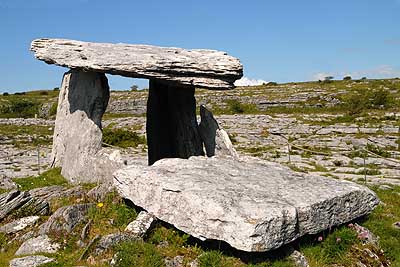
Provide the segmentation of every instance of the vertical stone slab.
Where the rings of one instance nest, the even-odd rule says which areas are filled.
[[[216,155],[219,156],[230,156],[238,160],[238,155],[236,151],[233,146],[228,134],[225,130],[220,127],[217,121],[214,117],[211,111],[209,111],[204,105],[200,105],[200,113],[201,121],[199,125],[199,132],[205,147],[207,157],[211,157]]]
[[[201,138],[199,134],[196,116],[196,101],[194,95],[195,88],[192,86],[180,86],[164,83],[154,80],[150,80],[149,96],[147,106],[147,115],[146,128],[148,147],[148,161],[150,166],[158,160],[164,158],[188,158],[192,156],[204,155]]]
[[[71,181],[76,181],[80,179],[87,181],[91,177],[80,177],[87,175],[85,170],[93,168],[93,156],[101,150],[102,144],[101,120],[107,106],[109,98],[109,88],[107,79],[104,73],[87,72],[76,70],[72,70],[64,74],[60,91],[53,139],[52,160],[53,158],[52,167],[58,166],[62,167],[62,174]]]

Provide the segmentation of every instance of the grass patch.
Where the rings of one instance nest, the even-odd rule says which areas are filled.
[[[342,264],[346,266],[352,266],[347,264],[349,264],[349,260],[346,256],[350,251],[351,246],[358,243],[357,234],[355,231],[345,226],[343,226],[334,230],[332,233],[325,236],[322,234],[319,236],[311,236],[303,239],[300,244],[300,250],[305,256],[308,260],[311,266],[319,266],[317,267],[327,266],[331,264]]]
[[[393,190],[381,190],[377,187],[373,188],[380,199],[386,205],[379,205],[368,217],[368,219],[363,222],[362,225],[367,228],[380,237],[380,241],[379,242],[386,255],[391,261],[393,266],[400,266],[400,231],[392,226],[394,222],[400,221],[400,199],[398,194],[400,194],[400,186],[392,186]]]
[[[32,176],[24,178],[14,178],[13,181],[17,184],[18,184],[20,190],[25,191],[30,190],[36,188],[48,186],[53,185],[67,185],[68,181],[61,175],[61,168],[54,168],[49,170],[42,173],[41,175],[37,176]]]
[[[109,145],[116,146],[123,148],[132,147],[136,147],[140,144],[146,144],[146,140],[144,136],[140,136],[135,132],[134,132],[119,128],[118,129],[104,128],[103,131],[103,142]]]
[[[134,208],[128,206],[116,192],[112,192],[107,195],[104,202],[100,202],[95,206],[89,209],[89,218],[92,219],[91,235],[94,237],[97,234],[106,235],[104,234],[112,233],[118,231],[123,231],[126,226],[132,221],[136,218],[137,214]]]
[[[129,241],[131,242],[126,242],[119,244],[116,248],[117,258],[115,266],[120,267],[160,267],[164,266],[164,262],[163,258],[156,248],[153,244],[145,243],[142,241]]]

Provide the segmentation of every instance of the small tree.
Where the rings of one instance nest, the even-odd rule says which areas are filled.
[[[326,76],[325,78],[324,76],[324,81],[330,81],[334,79],[334,77],[332,76]]]
[[[138,91],[138,86],[135,84],[134,84],[130,87],[131,91]]]
[[[348,80],[352,80],[351,76],[345,76],[343,79],[343,80],[348,81]]]

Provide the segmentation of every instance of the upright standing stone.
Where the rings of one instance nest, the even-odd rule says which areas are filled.
[[[188,158],[192,156],[204,155],[196,117],[196,101],[194,95],[195,88],[192,86],[180,86],[167,84],[154,80],[150,80],[149,96],[147,106],[147,117],[146,128],[148,147],[148,156],[149,166],[158,160],[164,158]]]
[[[64,75],[59,95],[58,106],[53,139],[53,151],[52,149],[53,166],[62,166],[64,161],[72,161],[80,165],[79,162],[83,156],[97,153],[101,148],[102,137],[101,124],[101,120],[106,108],[109,98],[109,88],[106,76],[102,73],[86,72],[76,70],[72,70],[64,74]]]
[[[110,179],[112,173],[117,167],[119,163],[111,161],[101,150],[102,146],[102,139],[101,120],[107,106],[109,98],[109,88],[107,79],[104,73],[87,72],[79,70],[72,70],[64,74],[63,80],[59,96],[58,106],[53,139],[52,163],[53,168],[58,166],[62,168],[62,175],[72,182],[93,182]]]

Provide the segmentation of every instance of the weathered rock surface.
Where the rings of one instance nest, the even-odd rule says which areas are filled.
[[[169,81],[186,85],[192,85],[198,87],[225,89],[233,88],[234,81],[241,78],[243,74],[243,68],[238,59],[228,55],[224,52],[212,50],[199,49],[187,50],[179,48],[144,45],[99,43],[82,42],[73,40],[57,39],[48,39],[45,38],[34,40],[31,45],[31,50],[35,52],[35,57],[49,64],[54,64],[75,69],[81,69],[89,71],[115,74],[129,77],[153,79]]]
[[[48,214],[49,210],[49,204],[45,201],[38,198],[32,197],[28,191],[24,191],[22,192],[18,190],[12,190],[14,191],[7,192],[0,195],[0,221],[10,214],[14,212],[19,212],[20,216],[28,215],[24,213],[29,213],[29,215],[44,215]]]
[[[57,252],[60,247],[60,245],[56,243],[53,243],[47,235],[40,235],[40,236],[26,240],[19,248],[16,252],[15,255],[24,255],[42,253],[53,253]]]
[[[377,196],[369,189],[357,184],[293,171],[279,164],[260,160],[255,158],[244,157],[239,160],[219,157],[192,157],[187,160],[179,159],[162,159],[149,167],[133,166],[117,171],[114,175],[114,183],[121,196],[131,200],[135,204],[142,207],[160,219],[172,224],[179,229],[200,239],[213,239],[226,241],[235,248],[246,251],[267,251],[278,247],[303,235],[317,233],[332,226],[344,223],[368,213],[379,203]]]
[[[85,220],[88,212],[89,208],[95,204],[84,204],[78,204],[67,206],[62,207],[52,214],[48,220],[40,227],[39,234],[44,234],[48,233],[52,231],[64,231],[68,233],[72,232],[76,225]]]
[[[132,235],[139,238],[143,238],[148,231],[152,226],[156,219],[153,215],[145,211],[141,211],[138,215],[136,219],[130,223],[129,223],[125,229],[125,232],[127,232]]]
[[[199,125],[199,129],[200,135],[204,144],[207,156],[211,157],[215,155],[229,155],[237,159],[238,155],[226,131],[220,127],[218,123],[211,112],[202,104],[200,107],[200,113],[201,121]]]
[[[16,183],[9,178],[5,176],[0,175],[0,189],[9,190],[16,189],[17,187]]]
[[[24,229],[29,226],[31,226],[35,224],[40,218],[39,216],[27,216],[29,217],[25,217],[12,222],[4,225],[0,227],[0,232],[2,232],[8,234],[15,233]]]
[[[54,259],[50,258],[40,255],[35,255],[33,256],[29,256],[18,258],[12,259],[9,266],[12,267],[36,267],[54,261]]]
[[[101,120],[106,108],[109,98],[109,88],[107,79],[105,74],[72,70],[66,73],[65,72],[59,96],[58,105],[53,141],[53,162],[52,166],[60,166],[62,170],[61,174],[72,182],[95,182],[103,180],[110,180],[113,172],[123,163],[112,160],[112,157],[102,150],[102,141]]]
[[[80,186],[76,186],[71,188],[67,188],[63,186],[55,185],[51,186],[49,186],[37,188],[30,190],[29,189],[29,194],[32,196],[48,202],[54,199],[58,199],[64,197],[82,197],[85,193],[84,189]]]

